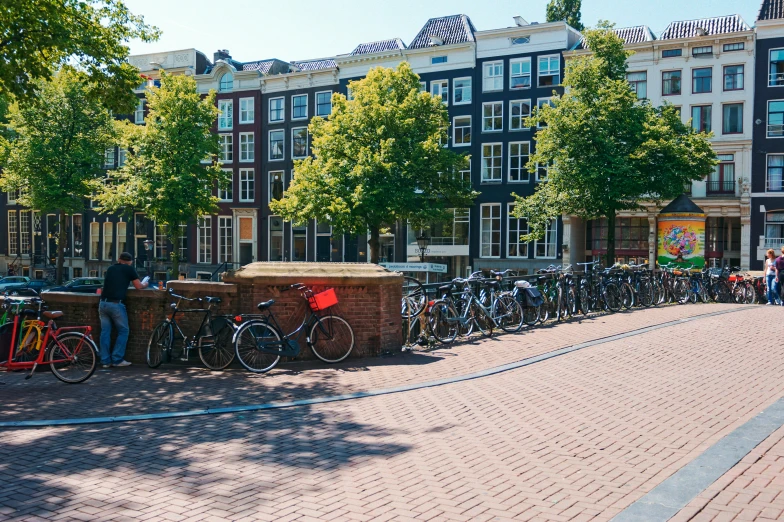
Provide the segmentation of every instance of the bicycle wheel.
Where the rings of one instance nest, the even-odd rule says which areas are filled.
[[[49,365],[51,372],[61,381],[71,384],[80,383],[88,379],[94,372],[97,366],[98,358],[98,348],[90,337],[78,332],[68,332],[51,339],[45,353],[45,360]]]
[[[492,336],[492,321],[480,307],[473,301],[469,312],[472,317],[472,322],[483,336]]]
[[[631,286],[628,282],[623,282],[620,286],[621,300],[623,308],[627,309],[631,309],[634,304],[634,292]]]
[[[755,288],[751,282],[747,282],[744,286],[745,286],[745,295],[744,304],[757,304],[757,294]]]
[[[402,292],[402,305],[401,314],[404,319],[410,315],[412,318],[419,316],[425,308],[427,301],[426,295],[422,284],[417,279],[409,277],[404,277]]]
[[[608,283],[603,290],[602,295],[607,309],[612,312],[618,312],[623,304],[619,287],[613,283]]]
[[[672,289],[673,298],[677,304],[685,304],[689,299],[689,289],[688,285],[684,279],[678,279],[674,281]]]
[[[234,336],[234,347],[236,356],[243,367],[254,373],[266,373],[275,367],[280,359],[280,355],[262,352],[262,348],[267,344],[274,343],[269,348],[275,350],[282,350],[280,333],[273,327],[264,321],[249,321],[241,325]]]
[[[309,334],[309,344],[314,354],[323,361],[329,363],[336,363],[342,361],[347,358],[353,349],[355,342],[355,338],[353,330],[346,320],[338,316],[333,315],[329,315],[320,318],[320,320],[314,323]]]
[[[566,306],[566,312],[569,317],[574,317],[577,313],[577,301],[576,294],[575,290],[573,286],[569,286],[564,293],[564,298]]]
[[[553,310],[556,322],[560,322],[565,311],[563,308],[563,288],[560,284],[556,284],[554,291],[553,306]]]
[[[722,281],[717,281],[719,282],[714,283],[713,292],[715,296],[715,300],[719,303],[729,303],[732,298],[732,291],[726,283]]]
[[[544,323],[548,321],[550,317],[551,313],[551,303],[547,295],[545,288],[539,288],[541,294],[543,299],[543,303],[540,307],[540,311],[539,318],[540,323]]]
[[[158,368],[163,361],[164,357],[170,356],[173,339],[173,330],[171,324],[167,322],[162,322],[154,329],[148,342],[147,353],[147,363],[150,368]]]
[[[233,335],[236,329],[233,323],[228,318],[214,318],[210,324],[211,340],[207,339],[205,344],[203,339],[200,343],[198,351],[200,359],[205,366],[212,370],[222,370],[229,366],[234,359],[235,355],[232,342]]]
[[[661,280],[655,278],[654,283],[654,296],[653,305],[655,306],[660,304],[664,304],[667,294],[666,289],[664,285]]]
[[[523,315],[523,322],[527,325],[531,327],[535,325],[540,321],[540,317],[542,306],[528,306],[522,307]]]
[[[586,315],[592,311],[592,300],[589,286],[586,284],[580,285],[579,294],[579,301],[580,309],[583,315]]]
[[[444,300],[436,300],[431,307],[430,311],[429,324],[435,338],[441,343],[448,344],[454,341],[458,333],[459,323],[457,313],[452,305]]]
[[[523,325],[523,312],[519,303],[510,295],[502,295],[497,298],[493,305],[492,313],[495,320],[501,329],[508,333],[514,333],[519,331]]]
[[[639,291],[638,296],[640,304],[645,307],[649,307],[653,305],[654,301],[654,288],[652,284],[649,280],[641,280],[639,284]]]

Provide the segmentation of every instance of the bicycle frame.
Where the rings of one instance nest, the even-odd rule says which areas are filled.
[[[90,337],[92,328],[89,326],[67,327],[57,328],[54,322],[51,318],[43,327],[45,334],[41,344],[41,348],[35,361],[14,361],[19,347],[16,341],[17,332],[21,329],[24,321],[21,315],[17,315],[14,319],[14,327],[12,331],[12,353],[9,353],[9,357],[8,361],[0,365],[8,370],[27,369],[35,369],[38,365],[68,362],[73,356],[66,346],[60,343],[58,339],[58,335],[68,332],[77,332],[82,334],[86,337]],[[69,358],[44,361],[45,350],[51,338]],[[74,353],[82,348],[84,341],[83,338],[77,346]]]

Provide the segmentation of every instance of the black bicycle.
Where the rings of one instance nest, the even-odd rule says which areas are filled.
[[[150,368],[158,368],[162,363],[171,361],[175,336],[179,336],[182,341],[182,350],[179,360],[188,361],[190,350],[197,349],[201,360],[206,367],[212,370],[221,370],[230,365],[234,358],[234,352],[232,341],[236,327],[229,316],[212,315],[212,306],[220,303],[221,299],[217,297],[189,298],[175,294],[171,288],[168,293],[177,301],[170,305],[173,314],[154,328],[148,343],[147,354],[147,363]],[[203,313],[202,321],[195,335],[187,338],[177,321],[177,315],[187,313]],[[208,303],[206,308],[180,309],[180,303],[184,302]]]
[[[283,357],[296,357],[300,352],[299,338],[302,332],[307,332],[306,341],[315,356],[327,363],[337,363],[347,358],[353,349],[355,342],[354,330],[345,319],[334,314],[320,315],[318,314],[338,303],[334,290],[329,290],[316,294],[304,284],[295,284],[281,291],[297,290],[308,303],[302,322],[292,333],[284,334],[271,309],[276,300],[265,301],[256,305],[262,313],[257,315],[242,315],[243,322],[234,335],[233,342],[236,355],[241,364],[248,370],[255,373],[264,373],[273,369]]]

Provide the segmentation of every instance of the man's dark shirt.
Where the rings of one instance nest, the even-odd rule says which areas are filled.
[[[784,272],[784,255],[783,255],[781,256],[780,256],[774,261],[775,267],[779,270],[779,274],[780,278]]]
[[[113,300],[124,300],[126,296],[127,290],[131,282],[139,278],[137,272],[132,266],[118,263],[109,267],[106,272],[104,285],[101,296],[102,299]]]

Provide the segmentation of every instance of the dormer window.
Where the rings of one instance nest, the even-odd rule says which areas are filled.
[[[530,37],[528,36],[524,36],[520,37],[510,38],[511,44],[512,45],[522,45],[530,43]]]
[[[437,36],[431,35],[429,38],[430,46],[440,46],[444,45],[444,43],[443,39]]]
[[[437,56],[435,57],[431,57],[431,65],[434,65],[447,63],[448,57],[446,56]]]
[[[713,51],[712,50],[712,46],[702,46],[700,47],[696,47],[692,49],[692,56],[701,56],[712,55]]]
[[[227,92],[233,89],[233,73],[226,73],[221,77],[219,87],[219,92]]]

